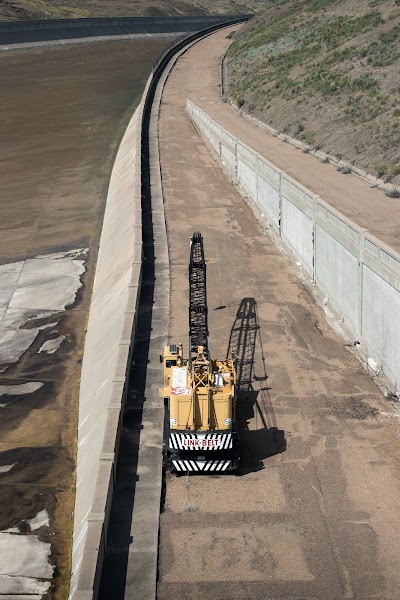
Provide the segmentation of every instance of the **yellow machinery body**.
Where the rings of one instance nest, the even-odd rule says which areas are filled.
[[[235,394],[236,374],[233,360],[208,360],[203,347],[199,345],[195,358],[190,362],[184,359],[182,346],[167,345],[162,356],[164,383],[159,395],[167,401],[169,416],[169,436],[167,452],[171,455],[170,465],[178,474],[187,471],[201,471],[208,472],[236,470],[237,466],[236,445],[236,398]],[[213,454],[206,454],[206,450],[214,450]]]
[[[178,345],[172,344],[165,346],[161,360],[163,364],[163,386],[160,390],[160,395],[165,399],[169,416],[168,437],[165,443],[164,454],[168,467],[178,474],[191,471],[195,472],[236,471],[238,466],[238,434],[236,426],[236,374],[233,360],[215,360],[211,358],[208,327],[208,312],[206,290],[206,263],[204,253],[202,233],[194,232],[190,241],[189,282],[189,358],[184,360],[182,344]]]

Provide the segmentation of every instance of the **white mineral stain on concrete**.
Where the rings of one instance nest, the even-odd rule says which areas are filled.
[[[31,519],[26,522],[28,522],[30,526],[32,531],[44,526],[49,526],[49,516],[46,509],[43,510],[36,514],[36,516]]]
[[[50,523],[49,521],[49,517],[48,513],[46,509],[38,512],[36,516],[30,519],[23,521],[30,526],[30,530],[33,531],[38,529],[44,526],[48,527]],[[13,527],[5,530],[3,533],[14,533],[21,534],[20,529],[17,527]],[[2,598],[0,595],[0,600],[2,600]]]
[[[8,465],[4,465],[0,466],[0,474],[2,473],[6,473],[10,471],[17,463],[15,463]]]
[[[34,598],[40,598],[48,591],[54,568],[49,563],[51,544],[40,541],[38,536],[2,531],[0,535],[0,599],[5,595],[30,595]]]
[[[48,354],[52,354],[58,350],[65,338],[65,336],[59,336],[56,338],[45,341],[38,351],[38,353],[45,352]]]
[[[29,596],[24,596],[34,600],[42,598],[44,593],[50,588],[50,582],[45,581],[33,580],[31,578],[0,575],[0,590],[5,589],[10,596],[6,596],[15,600],[21,600],[21,593],[25,594],[29,594]],[[0,593],[0,599],[3,600],[4,596]]]
[[[36,259],[54,259],[67,258],[75,259],[81,257],[88,256],[89,248],[81,248],[79,249],[75,249],[68,251],[36,256]]]
[[[75,301],[76,295],[82,284],[80,279],[85,270],[84,262],[89,249],[84,248],[69,251],[37,256],[36,258],[9,264],[0,265],[0,364],[7,365],[17,362],[21,356],[31,345],[41,329],[52,327],[55,323],[34,326],[35,320],[46,318],[56,313],[63,311]]]
[[[40,600],[43,598],[42,594],[38,595],[37,594],[31,595],[27,595],[23,594],[23,595],[18,594],[17,596],[13,595],[4,595],[0,594],[0,600]]]
[[[44,384],[40,382],[28,382],[23,384],[9,385],[0,385],[0,408],[3,408],[14,402],[19,399],[21,395],[29,394],[34,392],[41,388]]]
[[[9,365],[18,361],[21,356],[31,345],[41,330],[54,327],[58,321],[43,324],[43,320],[63,311],[75,301],[77,292],[81,286],[81,276],[85,270],[83,257],[87,256],[88,249],[77,249],[67,252],[37,256],[36,258],[0,266],[0,358],[1,372],[7,369]],[[0,600],[17,597],[21,600],[25,598],[40,600],[49,590],[54,567],[50,565],[51,545],[42,541],[31,532],[49,524],[48,513],[44,510],[26,522],[30,527],[30,534],[22,534],[17,526],[0,532]],[[44,385],[40,382],[28,382],[21,384],[0,386],[0,408],[5,406],[11,401],[9,397],[33,393]],[[43,343],[39,351],[51,353],[56,352],[64,339],[63,335]],[[0,466],[0,474],[9,472],[17,463]],[[7,398],[7,402],[1,403],[1,397]]]
[[[32,393],[36,391],[41,388],[44,384],[40,382],[28,382],[28,383],[13,385],[0,385],[0,400],[2,395],[6,395],[10,396],[17,395]]]

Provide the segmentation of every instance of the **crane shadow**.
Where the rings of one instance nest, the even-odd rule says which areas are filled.
[[[270,393],[270,389],[267,383],[268,377],[257,310],[257,304],[254,298],[248,297],[241,300],[230,334],[227,353],[227,357],[236,355],[237,389],[237,419],[240,442],[241,461],[240,474],[264,469],[264,459],[286,451],[286,444],[284,431],[278,428]]]

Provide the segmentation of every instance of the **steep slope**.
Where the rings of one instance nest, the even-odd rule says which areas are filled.
[[[0,20],[59,18],[97,17],[116,16],[158,16],[167,15],[172,16],[222,14],[235,14],[252,13],[264,8],[274,0],[148,0],[144,3],[140,0],[92,0],[86,3],[78,0],[0,0]]]
[[[400,183],[400,79],[400,0],[284,0],[254,19],[245,27],[229,50],[227,63],[230,98],[245,110],[282,132],[339,157],[395,183]]]

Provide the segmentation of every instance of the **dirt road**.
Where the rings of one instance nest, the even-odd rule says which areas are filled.
[[[225,31],[200,42],[179,60],[164,89],[160,121],[160,150],[172,276],[170,341],[187,343],[187,271],[190,237],[194,230],[203,233],[207,263],[210,338],[213,357],[226,357],[229,344],[239,351],[239,417],[243,458],[241,477],[215,476],[167,477],[165,504],[161,518],[159,600],[189,600],[208,598],[219,600],[269,599],[314,600],[365,599],[396,600],[400,584],[400,553],[397,546],[400,529],[399,495],[400,491],[398,417],[360,365],[326,323],[322,312],[298,277],[295,266],[265,237],[247,206],[221,172],[184,113],[187,96],[204,107],[217,119],[226,113],[235,124],[240,119],[218,100],[218,57],[227,45]],[[251,126],[244,121],[239,125],[245,132]],[[293,150],[295,156],[302,160],[306,157]],[[283,144],[286,153],[292,150]]]

